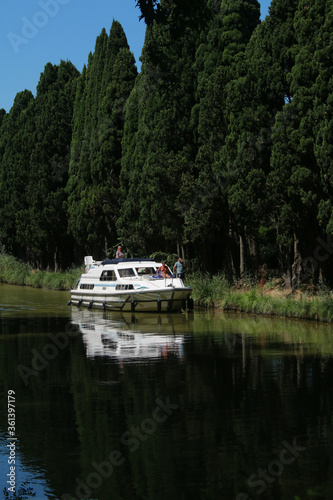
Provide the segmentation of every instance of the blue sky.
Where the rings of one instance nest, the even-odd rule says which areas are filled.
[[[0,62],[2,69],[0,80],[0,109],[3,108],[8,112],[12,105],[16,94],[26,89],[31,90],[35,94],[37,84],[46,63],[59,64],[60,60],[69,60],[81,71],[88,58],[88,53],[94,51],[95,42],[103,27],[109,32],[113,19],[120,22],[126,34],[130,48],[133,53],[138,64],[144,40],[145,26],[144,22],[139,20],[140,12],[136,6],[136,0],[14,0],[2,2],[0,14]],[[266,17],[271,0],[260,0],[262,20]]]

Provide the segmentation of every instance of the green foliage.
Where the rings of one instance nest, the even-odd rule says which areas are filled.
[[[66,189],[68,197],[67,202],[68,230],[73,236],[78,250],[105,256],[107,248],[116,241],[115,222],[118,216],[119,207],[117,196],[122,150],[121,144],[124,125],[124,106],[133,86],[137,72],[133,55],[129,50],[125,34],[120,24],[114,20],[108,37],[104,29],[96,41],[95,52],[90,55],[87,67],[80,76],[74,106],[72,143],[68,183]]]
[[[87,253],[101,259],[121,240],[128,254],[145,256],[162,251],[167,256],[181,251],[188,261],[197,263],[196,268],[212,273],[226,268],[230,277],[254,276],[263,264],[274,268],[292,289],[324,278],[330,286],[333,282],[332,258],[317,258],[318,238],[326,242],[333,231],[333,191],[332,2],[328,0],[272,0],[268,17],[259,22],[260,3],[256,0],[190,0],[137,1],[147,27],[139,76],[123,30],[117,21],[113,21],[109,35],[104,28],[80,75],[69,61],[56,65],[46,64],[37,87],[36,98],[28,90],[18,94],[9,113],[0,110],[0,239],[10,253],[40,269],[66,267]]]
[[[217,307],[227,311],[236,311],[271,316],[277,316],[301,319],[307,319],[328,322],[333,322],[333,295],[331,291],[327,289],[315,296],[304,292],[300,297],[296,297],[291,294],[287,297],[282,294],[274,295],[275,294],[265,292],[255,284],[245,282],[241,288],[230,282],[223,272],[213,276],[195,273],[186,281],[193,289],[192,296],[197,307]]]
[[[192,287],[193,290],[192,297],[196,305],[207,308],[220,304],[226,294],[230,289],[230,285],[226,276],[222,273],[212,276],[208,274],[204,275],[199,272],[192,274],[187,281],[187,284]]]
[[[29,166],[31,153],[33,145],[32,135],[35,129],[34,118],[34,98],[31,92],[26,90],[19,93],[15,98],[13,106],[8,114],[3,117],[2,125],[0,131],[0,218],[1,222],[0,231],[0,236],[1,240],[12,253],[19,254],[22,246],[18,233],[22,218],[22,212],[25,208],[26,204],[25,188],[29,181]]]
[[[30,270],[29,266],[25,263],[16,259],[11,255],[0,253],[0,282],[3,282],[16,285],[24,284],[26,279],[29,274]]]
[[[178,255],[176,254],[168,254],[164,252],[155,252],[149,256],[151,258],[158,262],[162,262],[164,261],[168,267],[172,270],[175,263],[178,259]]]
[[[64,272],[56,272],[38,271],[33,269],[28,265],[12,256],[1,252],[0,257],[0,282],[16,285],[27,285],[36,288],[44,288],[56,290],[68,290],[75,284],[82,273],[82,267],[79,268],[73,267]]]

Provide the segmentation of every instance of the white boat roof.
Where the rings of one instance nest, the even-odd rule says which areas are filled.
[[[101,265],[107,265],[111,264],[114,265],[118,265],[123,263],[127,265],[130,264],[140,264],[144,263],[147,264],[151,263],[155,263],[157,262],[152,259],[148,258],[116,258],[112,259],[107,259],[101,262]]]
[[[159,266],[162,264],[151,259],[130,259],[120,258],[118,259],[113,259],[101,261],[93,261],[90,265],[91,268],[96,267],[112,267],[116,266],[118,268],[124,268],[140,266],[141,267],[145,266],[146,267],[154,267]]]

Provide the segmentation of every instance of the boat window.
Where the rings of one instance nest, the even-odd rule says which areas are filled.
[[[123,285],[118,285],[116,286],[116,290],[133,290],[134,288],[135,287],[131,284],[129,285],[125,284]]]
[[[103,271],[100,277],[100,281],[115,281],[117,280],[116,275],[114,270],[107,270]]]
[[[80,289],[86,289],[90,290],[94,289],[94,285],[92,284],[81,284],[80,287]]]
[[[155,272],[155,268],[151,267],[141,267],[136,269],[139,275],[154,275],[156,271]]]
[[[119,276],[122,278],[123,277],[131,277],[135,276],[135,273],[133,269],[131,268],[127,268],[123,269],[118,269]]]

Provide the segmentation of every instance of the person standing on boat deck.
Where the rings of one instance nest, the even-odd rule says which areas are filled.
[[[168,270],[165,265],[165,262],[162,262],[162,264],[158,269],[156,273],[157,276],[160,276],[164,278],[169,278],[171,277]]]
[[[119,245],[117,250],[116,253],[116,258],[124,258],[124,253],[122,251],[122,247],[123,246]]]
[[[174,274],[176,268],[176,274],[177,278],[179,278],[183,279],[184,277],[184,268],[185,264],[182,260],[181,257],[178,257],[178,261],[175,264],[173,268],[173,272]]]

